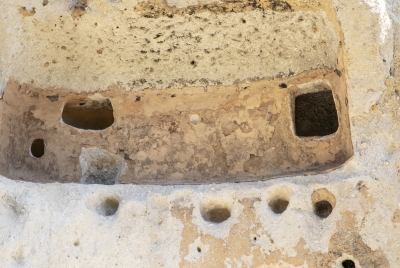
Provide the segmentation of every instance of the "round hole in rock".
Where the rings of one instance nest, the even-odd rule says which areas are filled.
[[[322,189],[315,190],[312,195],[311,198],[314,205],[314,213],[321,218],[327,218],[332,212],[336,204],[336,200],[334,195],[331,193],[325,188],[320,188]]]
[[[103,215],[104,216],[110,216],[114,215],[117,211],[119,207],[119,201],[117,198],[113,197],[108,197],[101,203],[99,208],[98,209],[99,214]]]
[[[197,250],[200,254],[201,252],[201,248],[199,247],[197,247]]]
[[[70,99],[65,105],[62,112],[62,119],[64,123],[73,127],[86,130],[102,130],[107,128],[111,126],[114,122],[113,108],[110,100],[106,98],[101,100],[97,99],[83,98],[77,98],[73,99]]]
[[[327,218],[332,212],[333,208],[329,201],[325,200],[324,200],[317,202],[315,205],[315,214],[320,217],[323,218]]]
[[[288,200],[280,198],[276,199],[275,199],[270,202],[269,205],[272,211],[277,214],[281,214],[282,213],[287,209],[289,202]]]
[[[216,207],[207,211],[203,216],[204,220],[215,223],[221,223],[225,221],[230,218],[231,214],[230,210],[226,208],[222,207]]]
[[[349,260],[344,260],[342,263],[343,268],[356,268],[356,266],[354,262],[355,261]]]
[[[226,200],[210,200],[207,202],[203,202],[201,206],[201,215],[205,221],[215,223],[221,223],[227,220],[231,217],[231,205],[226,202],[224,201]]]
[[[290,186],[284,185],[274,185],[268,189],[268,193],[267,194],[268,198],[267,200],[270,207],[272,211],[276,214],[282,214],[287,208],[289,204],[290,196],[291,198],[292,189]]]
[[[30,148],[32,156],[39,158],[43,156],[44,154],[45,148],[45,144],[43,139],[35,139],[32,143]]]
[[[281,88],[287,88],[287,84],[283,83],[278,86]]]
[[[338,117],[333,95],[331,90],[323,90],[323,91],[307,93],[295,97],[295,109],[294,107],[295,129],[296,135],[301,137],[324,136],[335,133],[338,129]]]

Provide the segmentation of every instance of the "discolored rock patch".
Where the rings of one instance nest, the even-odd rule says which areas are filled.
[[[168,5],[166,0],[164,3],[163,1],[150,0],[148,1],[141,2],[135,6],[135,11],[140,13],[140,15],[146,18],[152,18],[165,17],[172,18],[176,15],[194,15],[205,12],[209,12],[215,14],[233,13],[246,12],[256,10],[270,10],[278,12],[292,12],[293,10],[291,6],[288,2],[279,0],[255,0],[233,1],[223,1],[220,3],[211,3],[195,5],[187,7],[177,7],[172,5]]]

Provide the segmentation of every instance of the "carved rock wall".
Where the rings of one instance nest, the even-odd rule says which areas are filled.
[[[173,8],[164,3],[87,1],[77,2],[56,2],[50,1],[18,1],[2,3],[0,40],[1,44],[0,71],[3,86],[2,117],[2,168],[12,180],[3,177],[0,182],[0,263],[5,267],[311,267],[399,267],[400,182],[398,172],[400,168],[399,141],[399,42],[400,6],[397,1],[289,1],[285,4],[280,1],[219,3],[190,2],[166,3],[178,6]],[[123,184],[115,185],[81,184],[82,171],[93,173],[96,167],[89,165],[95,156],[102,156],[104,166],[115,163],[109,173],[121,173],[128,167],[124,153],[100,149],[91,150],[94,134],[100,142],[102,132],[79,131],[63,125],[66,131],[54,130],[55,135],[85,137],[90,145],[72,155],[71,166],[82,167],[72,171],[75,183],[66,184],[21,182],[14,179],[49,182],[51,172],[33,173],[32,178],[26,177],[27,171],[19,173],[14,163],[20,163],[20,170],[31,164],[35,171],[35,163],[27,164],[18,148],[28,151],[31,141],[18,143],[20,147],[7,145],[17,137],[23,137],[24,128],[20,122],[11,123],[16,118],[26,118],[35,130],[49,120],[50,124],[45,134],[60,122],[64,102],[69,100],[72,93],[95,100],[109,97],[115,112],[134,110],[130,104],[123,107],[118,105],[128,99],[135,100],[140,95],[141,111],[146,111],[146,107],[185,106],[187,99],[180,95],[195,90],[203,91],[198,96],[225,96],[224,90],[235,90],[236,98],[242,103],[246,85],[257,92],[257,85],[270,88],[271,94],[285,94],[299,89],[297,85],[324,78],[324,74],[345,83],[341,104],[348,102],[349,122],[347,148],[354,146],[354,157],[341,167],[318,174],[280,178],[259,182],[163,186]],[[238,50],[211,51],[208,57],[224,55],[232,60],[220,60],[213,70],[202,61],[189,58],[189,52],[179,54],[185,64],[170,68],[175,58],[165,57],[165,66],[153,71],[162,77],[163,84],[156,86],[157,77],[148,74],[146,81],[129,88],[129,83],[145,76],[146,67],[159,64],[143,55],[142,64],[133,62],[133,70],[124,62],[126,52],[132,53],[139,45],[115,45],[114,34],[123,41],[127,28],[110,22],[123,20],[125,7],[136,20],[132,27],[144,18],[155,20],[146,26],[156,33],[150,43],[168,36],[156,36],[172,19],[181,20],[182,31],[192,15],[225,25],[226,21],[237,19],[230,29],[220,29],[221,37],[209,42],[209,46],[227,42],[227,35],[253,24],[261,28],[272,17],[290,20],[302,14],[304,18],[316,16],[333,23],[338,43],[337,54],[339,62],[332,62],[319,44],[313,56],[318,56],[323,68],[313,68],[297,59],[292,74],[289,70],[290,60],[277,61],[279,54],[262,60],[256,55],[243,56],[230,53]],[[53,159],[68,167],[67,161],[59,161],[57,155],[77,144],[61,138],[55,146]],[[219,129],[223,135],[233,128],[238,139],[244,134],[238,112],[235,124]],[[108,45],[99,53],[97,29],[104,29],[112,39],[101,40]],[[145,101],[157,96],[151,90],[168,93],[167,101],[151,105]],[[77,38],[76,63],[68,63],[69,49],[74,49],[73,40]],[[113,92],[126,92],[126,99],[114,93],[119,102],[114,102],[100,87]],[[201,121],[191,111],[183,117],[187,124]],[[209,85],[200,84],[200,71],[208,70]],[[277,69],[261,70],[258,61],[266,64],[271,59]],[[61,15],[65,32],[51,27]],[[63,67],[81,66],[73,78]],[[270,53],[290,47],[281,45],[276,47],[267,46],[265,51]],[[265,43],[252,40],[245,51]],[[183,80],[171,82],[175,77],[192,78],[193,85]],[[51,153],[51,145],[47,143],[42,159]],[[39,103],[35,109],[27,110],[30,101]],[[288,38],[297,38],[294,31],[288,31]],[[119,139],[106,142],[110,149]],[[92,74],[103,74],[96,83]],[[78,26],[93,23],[93,29]],[[242,76],[229,79],[230,72]],[[246,69],[243,73],[239,72],[240,62]],[[49,42],[51,32],[55,32],[52,38],[56,45]],[[139,154],[126,153],[131,159]],[[290,86],[285,89],[278,86],[283,83]],[[204,94],[204,86],[213,90]],[[20,131],[10,132],[11,125]],[[287,52],[294,57],[302,53]],[[170,100],[181,98],[178,104]],[[292,118],[288,108],[286,118]],[[179,48],[190,49],[182,43]],[[109,66],[109,73],[101,66]],[[172,82],[171,88],[162,86]],[[108,59],[100,55],[114,56]]]

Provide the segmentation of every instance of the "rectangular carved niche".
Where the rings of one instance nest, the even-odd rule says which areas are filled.
[[[326,172],[342,165],[353,155],[344,77],[331,70],[321,69],[285,79],[259,81],[228,86],[208,86],[206,92],[202,86],[183,89],[151,90],[130,93],[116,87],[104,92],[91,95],[79,95],[64,89],[42,89],[10,80],[0,106],[2,120],[0,173],[10,178],[43,182],[82,182],[83,171],[94,170],[96,174],[111,173],[106,170],[122,170],[115,173],[118,178],[110,178],[114,183],[167,184],[190,184],[253,181],[285,176]],[[66,106],[74,105],[81,110],[75,117],[84,116],[87,103],[107,103],[114,120],[103,130],[81,129],[62,121],[62,112]],[[93,155],[83,169],[81,153],[91,149],[109,153],[107,162],[100,156]],[[33,157],[30,151],[34,139],[43,139],[44,153],[39,157]],[[101,121],[100,114],[95,119]]]
[[[292,117],[294,121],[294,133],[299,137],[320,137],[332,135],[338,130],[339,123],[338,118],[338,113],[336,107],[334,98],[329,81],[325,80],[326,81],[316,81],[298,86],[299,89],[292,95],[291,101]]]

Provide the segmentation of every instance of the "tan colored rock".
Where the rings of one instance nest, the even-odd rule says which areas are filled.
[[[1,1],[0,28],[0,83],[4,93],[0,105],[0,172],[7,176],[0,179],[0,267],[345,267],[400,267],[399,191],[400,149],[399,123],[399,3],[393,0],[289,1],[250,1],[230,2],[196,1],[32,1]],[[338,118],[337,132],[321,137],[297,137],[295,96],[324,91],[326,84],[332,91]],[[64,108],[73,120],[90,108],[90,119],[107,113],[109,121],[95,120],[98,130],[78,129],[75,121],[63,121]],[[116,179],[117,185],[82,184],[80,180],[97,172]],[[203,167],[202,172],[191,174],[197,167]],[[195,182],[201,185],[170,185]],[[192,156],[195,169],[188,166]]]

